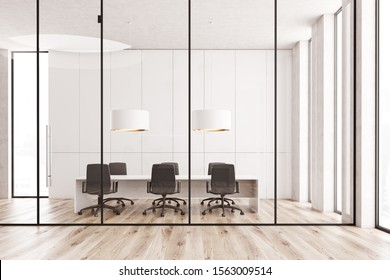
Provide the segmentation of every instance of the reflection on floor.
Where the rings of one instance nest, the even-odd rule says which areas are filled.
[[[241,224],[264,223],[274,223],[274,200],[261,200],[260,205],[260,213],[257,213],[236,199],[236,205],[240,207],[246,213],[241,216],[238,210],[232,213],[228,210],[226,212],[226,217],[221,217],[222,209],[215,209],[212,213],[206,212],[206,216],[200,213],[207,207],[200,205],[200,200],[194,199],[191,204],[191,223],[211,223],[215,224],[234,223]],[[165,217],[160,217],[161,210],[159,208],[156,212],[148,211],[147,215],[142,215],[142,212],[151,205],[151,200],[135,200],[135,205],[128,204],[123,208],[119,206],[121,214],[117,215],[112,211],[108,209],[104,210],[104,223],[126,223],[147,224],[156,223],[179,224],[188,223],[189,219],[188,210],[188,205],[184,206],[185,215],[181,215],[171,210],[166,210]],[[86,211],[81,215],[73,212],[73,200],[40,199],[40,223],[55,223],[59,224],[76,223],[100,223],[100,216],[94,217],[90,211]],[[341,223],[341,215],[334,213],[322,213],[311,209],[310,203],[299,203],[288,200],[278,200],[278,223]],[[36,215],[37,203],[36,199],[21,198],[17,199],[0,199],[0,222],[5,224],[9,223],[34,224],[37,220]]]

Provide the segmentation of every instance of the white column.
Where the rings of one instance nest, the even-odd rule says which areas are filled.
[[[334,211],[334,117],[334,27],[334,14],[330,15],[323,15],[315,25],[313,29],[312,45],[313,49],[313,77],[312,108],[313,112],[312,131],[312,139],[313,145],[311,162],[313,170],[312,187],[312,207],[319,211],[326,212],[330,212]]]
[[[301,202],[308,202],[308,153],[308,98],[309,76],[308,68],[309,64],[308,41],[299,41],[293,49],[292,94],[292,196],[293,200]]]
[[[358,0],[356,3],[357,12],[356,29],[356,40],[357,38],[356,55],[357,59],[356,64],[356,107],[357,121],[356,134],[356,193],[356,224],[360,227],[375,227],[375,0]]]
[[[0,49],[0,198],[8,198],[8,172],[9,168],[8,161],[9,157],[8,142],[9,135],[8,134],[8,70],[8,50]]]
[[[353,109],[354,104],[353,97],[354,92],[353,67],[353,3],[349,0],[343,0],[343,4],[342,8],[343,12],[342,49],[342,219],[343,223],[348,223],[353,222],[353,201],[354,171],[353,173],[354,147],[353,137],[354,131]]]

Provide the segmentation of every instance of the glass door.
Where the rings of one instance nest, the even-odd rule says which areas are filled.
[[[37,142],[38,144],[37,123],[37,47],[34,42],[25,42],[25,34],[31,34],[31,38],[36,38],[37,9],[35,1],[25,1],[19,5],[14,5],[16,1],[6,0],[1,2],[0,16],[2,28],[0,47],[1,51],[1,90],[5,90],[5,95],[2,91],[1,109],[3,122],[3,110],[7,105],[10,113],[5,119],[10,118],[10,134],[1,137],[3,146],[3,139],[7,139],[12,149],[2,155],[10,154],[10,161],[6,161],[11,172],[11,178],[8,183],[8,176],[3,176],[3,170],[7,170],[2,161],[0,199],[1,214],[0,223],[23,224],[33,224],[37,222],[37,202],[38,186],[45,182],[38,182],[37,169],[45,166],[38,166]],[[41,186],[38,191],[45,195],[45,187]],[[44,77],[45,73],[41,71],[40,76]],[[45,77],[40,81],[45,84]],[[8,127],[7,124],[1,127]],[[5,101],[3,96],[7,96]],[[9,133],[6,129],[5,133]]]

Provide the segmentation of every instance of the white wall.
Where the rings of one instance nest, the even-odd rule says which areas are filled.
[[[104,156],[105,162],[114,161],[127,161],[129,174],[149,174],[153,163],[165,161],[177,161],[180,165],[181,174],[188,174],[188,67],[187,50],[131,50],[105,54],[104,87]],[[273,146],[274,82],[273,51],[261,50],[194,50],[192,54],[192,101],[192,109],[212,108],[229,109],[232,114],[232,128],[230,132],[214,133],[192,132],[192,174],[206,174],[209,161],[222,161],[236,164],[236,174],[258,175],[261,198],[273,198]],[[74,178],[85,174],[86,164],[100,161],[100,105],[99,54],[49,52],[50,76],[50,121],[53,136],[53,185],[50,190],[50,197],[73,197]],[[278,182],[279,198],[291,198],[291,72],[292,56],[291,51],[278,51]],[[141,133],[131,133],[109,132],[109,111],[123,108],[144,109],[150,111],[150,131]]]

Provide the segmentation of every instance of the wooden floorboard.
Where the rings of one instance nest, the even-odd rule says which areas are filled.
[[[126,227],[118,226],[107,227],[95,226],[36,226],[30,227],[20,226],[0,227],[0,259],[76,259],[89,259],[93,260],[110,259],[116,260],[129,259],[187,259],[269,259],[273,260],[294,259],[318,260],[329,259],[390,259],[390,235],[374,229],[361,229],[356,227],[346,226],[257,226],[249,227],[220,225],[222,226],[196,226],[192,227],[180,226],[130,226]]]
[[[201,215],[202,207],[197,201],[193,202],[193,221],[207,224],[221,221],[221,225],[195,226],[180,226],[188,217],[169,211],[165,217],[160,217],[159,212],[142,215],[143,209],[149,205],[151,201],[136,201],[136,206],[126,206],[120,215],[116,215],[107,210],[104,221],[118,223],[130,221],[156,223],[178,223],[179,226],[27,226],[0,226],[0,259],[25,259],[29,260],[50,259],[76,260],[85,259],[98,260],[107,259],[120,260],[127,259],[154,260],[165,259],[169,260],[176,259],[268,259],[272,260],[295,259],[317,260],[330,259],[390,259],[390,234],[374,229],[363,229],[351,226],[230,226],[222,224],[228,222],[238,222],[252,223],[267,220],[268,216],[272,217],[273,201],[263,202],[264,213],[252,213],[246,209],[244,217],[236,213],[229,213],[226,218],[221,217],[218,211]],[[52,222],[76,222],[80,223],[91,222],[100,222],[100,218],[87,213],[80,215],[73,213],[71,200],[41,200],[42,212],[41,221]],[[332,213],[326,215],[312,210],[305,205],[299,205],[290,201],[280,201],[279,206],[280,220],[304,222],[335,222],[339,221],[339,215]],[[0,200],[0,222],[35,222],[35,203],[27,200]]]

